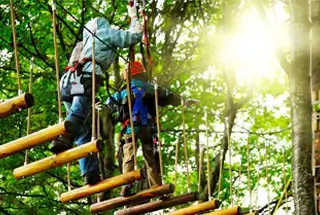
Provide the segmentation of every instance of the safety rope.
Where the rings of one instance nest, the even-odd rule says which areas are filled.
[[[101,128],[100,119],[100,115],[101,107],[96,104],[96,108],[98,112],[97,117],[97,139],[100,139],[101,135]]]
[[[198,190],[199,194],[201,190],[201,174],[203,167],[201,166],[203,166],[202,162],[203,158],[203,148],[201,144],[200,143],[199,137],[198,136],[198,141],[197,139],[199,146],[199,159],[198,164],[199,162],[198,177]]]
[[[185,119],[185,103],[184,99],[181,100],[182,110],[182,115],[183,131],[184,148],[185,161],[187,173],[187,186],[189,194],[191,192],[190,189],[190,179],[189,166],[188,153],[188,149],[186,137]]]
[[[269,157],[268,154],[268,145],[266,141],[265,143],[265,168],[266,180],[267,184],[266,186],[267,190],[267,194],[268,208],[268,214],[270,215],[270,199],[269,186],[269,182],[268,167],[269,163],[268,162]]]
[[[18,51],[17,42],[16,34],[15,21],[15,17],[13,4],[13,0],[10,0],[10,4],[11,20],[12,29],[13,39],[14,48],[15,58],[16,69],[17,73],[18,85],[18,95],[22,95],[21,82],[20,68],[19,61]]]
[[[286,165],[285,160],[286,162],[285,155],[286,155],[285,151],[285,147],[283,147],[283,175],[284,185],[288,184],[287,183],[286,176]],[[288,202],[288,196],[286,191],[285,193],[285,204],[289,203]],[[288,212],[286,209],[286,214],[288,214]]]
[[[95,51],[95,39],[93,35],[92,40],[92,103],[91,101],[92,105],[91,109],[92,111],[92,137],[91,139],[93,142],[96,138],[96,122],[95,105],[96,87],[96,68]]]
[[[135,58],[134,53],[134,46],[131,46],[129,52],[129,61],[128,68],[125,72],[127,73],[126,83],[127,95],[129,112],[130,122],[132,141],[133,146],[134,162],[134,169],[137,169],[136,145],[136,141],[134,127],[132,112],[132,102],[131,97],[132,99],[131,90],[131,68],[134,64],[133,63]],[[129,6],[134,6],[133,3],[133,1],[129,0]]]
[[[174,179],[176,185],[177,183],[178,167],[178,163],[179,147],[179,143],[180,139],[178,139],[176,143],[175,150],[175,172]],[[176,193],[176,189],[177,190],[176,188],[174,192]]]
[[[58,51],[56,25],[56,7],[55,2],[56,1],[52,0],[52,7],[53,25],[53,36],[54,42],[55,60],[56,79],[57,90],[58,110],[59,119],[59,123],[62,123],[63,121],[62,114],[61,99],[61,95],[59,81],[60,83],[59,72],[59,58]],[[68,187],[68,191],[71,191],[70,169],[70,163],[68,163],[67,166],[67,175]]]
[[[164,177],[163,168],[162,151],[162,144],[160,134],[160,121],[159,112],[158,95],[158,87],[157,80],[156,78],[156,82],[154,86],[155,90],[155,100],[156,114],[157,132],[159,147],[159,152],[160,172],[161,176],[162,184],[164,184]]]
[[[241,181],[242,167],[242,156],[240,156],[240,162],[239,173],[238,171],[239,176],[238,176],[240,183]],[[237,203],[239,203],[239,192],[240,192],[238,188],[236,192]]]
[[[222,178],[222,173],[223,167],[222,169],[223,155],[223,148],[221,147],[220,157],[219,172],[218,187],[218,195],[217,197],[219,200],[221,188]]]
[[[257,171],[257,180],[256,193],[255,204],[254,202],[255,209],[258,209],[258,201],[259,193],[260,179],[261,175],[260,174],[260,165],[258,165],[257,168],[256,173]],[[261,154],[260,157],[261,159]]]
[[[292,179],[292,175],[291,174],[290,178],[287,183],[286,183],[280,198],[278,201],[278,202],[274,210],[273,215],[275,215],[275,214],[280,206],[283,198],[285,194],[286,195],[287,195],[287,191]]]
[[[56,1],[52,0],[52,6],[53,24],[53,32],[54,42],[55,60],[56,80],[57,90],[57,92],[58,108],[59,118],[59,122],[60,124],[63,120],[62,116],[61,99],[61,94],[59,84],[59,59],[57,41],[56,23],[56,7],[55,2]]]
[[[229,156],[229,174],[230,186],[229,191],[230,189],[230,195],[231,207],[233,207],[233,198],[232,194],[233,196],[232,189],[232,172],[231,165],[232,167],[231,160],[231,154],[232,156],[231,149],[232,151],[231,146],[230,134],[229,127],[229,119],[228,119],[226,124],[227,134],[228,148],[229,154],[228,152]]]
[[[247,165],[248,179],[249,195],[249,204],[250,214],[252,211],[252,196],[251,181],[250,164],[250,134],[248,135],[247,148]]]
[[[32,91],[32,82],[33,80],[32,79],[34,66],[33,57],[30,62],[30,72],[29,77],[30,75],[29,80],[29,92],[31,95]],[[31,108],[28,108],[27,126],[27,135],[29,135],[31,130]],[[28,148],[25,152],[25,156],[24,165],[27,165],[28,163]]]
[[[206,134],[206,141],[207,157],[207,173],[208,189],[208,199],[211,200],[212,193],[211,191],[210,174],[210,164],[209,147],[209,142],[208,125],[208,115],[206,109],[205,111],[205,118]]]

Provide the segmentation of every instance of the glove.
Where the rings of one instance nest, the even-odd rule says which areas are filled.
[[[143,25],[137,20],[136,20],[133,27],[128,30],[130,32],[133,34],[138,33],[142,33],[144,29]]]
[[[132,7],[128,5],[127,7],[128,11],[128,14],[131,19],[134,18],[138,17],[137,16],[137,7],[136,6],[132,6]]]
[[[193,99],[187,99],[185,102],[185,106],[190,106],[194,104],[199,104],[199,100]]]

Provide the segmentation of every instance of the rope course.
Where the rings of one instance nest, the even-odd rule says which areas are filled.
[[[58,124],[39,131],[34,133],[30,134],[30,128],[31,108],[28,109],[27,136],[0,146],[0,159],[22,150],[25,150],[25,161],[23,166],[14,170],[14,175],[16,179],[21,179],[38,173],[50,169],[67,164],[68,188],[68,192],[63,193],[60,197],[60,202],[67,202],[76,200],[146,178],[146,171],[137,168],[135,128],[133,124],[131,82],[131,69],[134,65],[134,46],[130,47],[129,60],[122,57],[118,52],[103,41],[87,28],[83,27],[92,34],[92,99],[91,103],[92,119],[92,133],[91,142],[85,144],[33,163],[28,164],[28,149],[54,139],[58,136],[68,133],[68,124],[62,119],[61,94],[59,84],[59,59],[57,39],[56,8],[56,4],[60,6],[64,11],[80,23],[72,14],[59,3],[52,0],[52,14],[56,80],[58,97],[58,110],[59,120]],[[122,58],[125,62],[129,62],[127,70],[126,87],[127,91],[133,149],[134,155],[134,171],[103,180],[94,185],[86,185],[71,191],[70,166],[71,162],[93,153],[99,153],[102,148],[100,138],[100,109],[96,103],[96,68],[95,39],[99,40],[117,55]],[[171,194],[176,191],[174,184],[164,184],[164,176],[162,152],[162,148],[159,109],[158,80],[155,78],[155,100],[157,131],[159,148],[160,170],[162,185],[145,190],[128,197],[121,197],[100,202],[99,198],[96,204],[91,205],[90,210],[93,213],[98,213],[135,203]],[[181,101],[181,106],[183,133],[184,152],[188,193],[180,196],[170,197],[151,202],[122,210],[116,212],[117,215],[145,213],[152,211],[188,203],[199,200],[199,193],[195,192],[191,194],[190,176],[187,139],[186,134],[186,127],[185,110],[186,102],[185,98],[180,95]],[[212,112],[208,113],[208,111],[199,105],[203,110],[206,129],[205,134],[206,141],[205,148],[200,145],[200,154],[207,150],[206,158],[207,162],[208,199],[209,201],[171,212],[166,213],[170,215],[185,214],[195,214],[208,212],[219,207],[221,202],[212,199],[212,195],[209,146],[208,115],[220,116]],[[242,214],[240,206],[234,206],[232,180],[232,147],[231,137],[232,129],[230,119],[224,120],[228,146],[230,191],[231,208],[216,211],[208,213],[214,215],[223,215]],[[18,81],[18,94],[22,96],[21,82],[15,26],[14,10],[12,0],[10,0],[10,6],[14,44]],[[252,213],[252,196],[250,173],[250,135],[248,135],[247,156],[248,181],[250,200],[249,206]],[[145,6],[145,1],[143,1],[143,12],[145,43],[150,67],[152,67],[152,60],[149,48],[147,33]],[[221,146],[218,185],[218,191],[217,195],[219,200],[221,189],[223,166],[224,150]],[[269,179],[268,174],[268,146],[265,142],[265,155],[268,198],[268,210],[270,215]],[[177,183],[178,167],[178,158],[179,140],[176,144],[175,165],[175,183]],[[287,189],[291,180],[286,181],[285,162],[283,170],[284,183],[286,185],[281,198],[285,195],[287,203]],[[199,177],[198,192],[200,192],[201,184],[202,156],[199,156]],[[29,94],[32,94],[32,83],[33,61],[30,66]],[[239,172],[239,178],[241,178],[242,170],[242,160],[241,160]],[[239,190],[236,194],[238,201],[239,197]],[[285,159],[285,149],[283,155],[284,163]],[[98,113],[96,117],[96,108]]]
[[[30,75],[29,80],[29,93],[32,94],[32,80],[34,65],[33,58],[30,62],[30,70],[29,77]],[[28,109],[27,126],[27,135],[31,134],[30,133],[31,127],[31,108]],[[27,165],[28,161],[28,150],[25,151],[25,156],[24,165]]]

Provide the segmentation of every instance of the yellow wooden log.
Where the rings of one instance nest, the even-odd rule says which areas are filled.
[[[181,209],[171,212],[164,214],[167,215],[192,215],[200,213],[209,211],[215,209],[219,207],[219,201],[217,200],[213,200],[206,202],[195,205],[193,205],[189,207]]]
[[[33,106],[34,104],[34,99],[32,95],[33,94],[27,93],[16,97],[12,98],[1,103],[0,104],[0,118],[3,118],[9,115],[19,111]]]
[[[80,199],[81,198],[92,195],[93,194],[98,193],[118,187],[126,184],[131,183],[137,180],[142,180],[140,179],[146,178],[146,173],[144,169],[138,169],[140,170],[135,170],[127,173],[110,178],[104,180],[95,185],[87,185],[77,189],[61,194],[60,199],[61,202],[66,202]]]
[[[2,145],[0,145],[0,158],[3,158],[20,151],[35,147],[36,146],[55,139],[58,136],[62,134],[66,133],[67,129],[66,129],[67,124],[68,123],[65,122],[55,125],[49,127],[21,138]]]
[[[58,154],[43,159],[29,164],[18,168],[14,170],[14,178],[19,179],[36,174],[37,173],[51,169],[79,159],[87,156],[91,153],[94,153],[99,152],[102,148],[103,144],[102,140],[96,140],[71,149]]]
[[[172,184],[167,184],[169,185],[163,185],[151,188],[138,193],[135,195],[127,197],[120,197],[101,202],[91,205],[90,208],[91,213],[98,213],[106,210],[110,210],[119,207],[127,205],[129,205],[153,198],[174,192],[175,188],[176,187]]]
[[[205,215],[241,215],[242,213],[241,208],[238,206],[234,206],[236,207],[225,209],[219,210],[212,212],[204,214]]]
[[[155,201],[144,204],[143,205],[139,205],[127,208],[116,212],[115,215],[133,215],[144,214],[150,212],[172,207],[179,205],[185,204],[189,202],[197,201],[199,198],[199,196],[197,192],[195,193],[190,193],[177,196],[162,200]]]

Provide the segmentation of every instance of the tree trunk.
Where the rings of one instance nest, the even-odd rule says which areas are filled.
[[[312,30],[312,47],[311,45],[312,51],[312,55],[311,60],[312,58],[312,65],[311,63],[312,68],[311,73],[312,71],[312,89],[314,94],[318,94],[319,96],[320,86],[320,40],[319,36],[320,32],[320,2],[316,1],[311,1],[311,6]],[[320,165],[320,155],[319,151],[320,147],[320,131],[319,122],[320,121],[315,118],[316,123],[314,124],[318,125],[313,129],[315,129],[314,134],[314,155],[315,163],[316,165]],[[319,182],[320,180],[320,170],[318,167],[315,171],[315,182]],[[320,98],[315,96],[312,101],[319,101],[320,99]],[[317,187],[316,193],[318,197],[320,193],[319,187]],[[319,111],[318,109],[318,113],[319,115]]]
[[[311,121],[312,113],[310,83],[310,77],[309,73],[310,69],[310,59],[309,38],[310,24],[308,18],[309,10],[308,1],[300,1],[292,3],[291,1],[292,33],[293,44],[291,70],[289,73],[291,107],[292,115],[292,133],[293,155],[293,188],[294,196],[295,214],[303,215],[308,214],[315,214],[314,188],[313,184],[312,167],[312,128]]]

